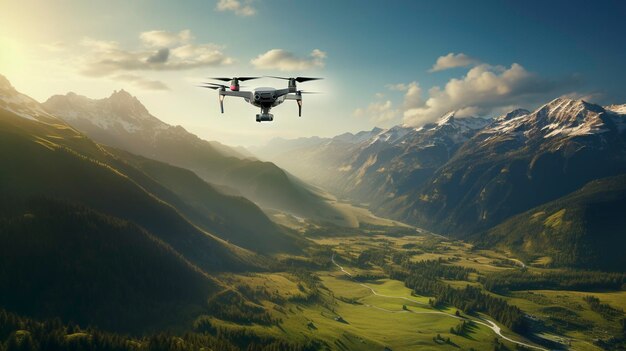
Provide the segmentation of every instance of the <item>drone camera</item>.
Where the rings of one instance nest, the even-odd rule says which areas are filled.
[[[256,121],[259,122],[273,121],[273,114],[257,114],[256,117]]]

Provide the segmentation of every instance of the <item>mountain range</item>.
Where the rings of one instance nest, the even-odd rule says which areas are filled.
[[[206,141],[188,132],[182,126],[171,126],[152,116],[141,102],[124,90],[113,92],[110,97],[102,99],[92,99],[72,93],[52,96],[41,106],[48,112],[62,119],[67,123],[99,143],[127,151],[134,154],[190,170],[207,182],[233,193],[242,195],[264,208],[272,208],[310,218],[341,222],[341,214],[332,207],[315,189],[308,186],[270,162],[263,162],[248,156],[243,152],[216,142]]]
[[[476,238],[476,233],[483,233],[515,216],[543,205],[563,197],[563,201],[569,202],[567,195],[584,187],[588,182],[626,173],[626,105],[601,106],[578,100],[558,98],[532,111],[518,109],[493,119],[471,117],[456,118],[453,111],[435,122],[418,128],[403,126],[340,135],[333,138],[304,138],[292,140],[274,140],[264,146],[253,150],[259,155],[267,155],[270,160],[308,181],[329,189],[344,198],[369,205],[376,213],[423,227],[435,232],[459,238]],[[623,234],[614,233],[617,227],[606,226],[607,233],[598,234],[589,228],[582,230],[583,236],[604,235],[612,245],[626,242]],[[555,264],[577,264],[583,262],[577,259],[556,260]],[[584,261],[593,266],[602,267],[606,261]],[[605,192],[594,194],[595,198],[609,195]],[[541,255],[542,246],[532,246]],[[280,147],[283,152],[271,153]],[[498,240],[488,241],[496,246]],[[566,256],[579,257],[569,252]],[[518,252],[520,247],[510,246]]]
[[[414,217],[418,221],[439,232],[464,234],[486,229],[513,215],[570,193],[595,179],[626,173],[626,121],[624,116],[580,100],[556,99],[530,113],[508,114],[495,120],[461,145],[453,157],[435,173],[427,184],[406,194],[409,201],[394,199],[390,202],[388,211],[404,218]]]
[[[425,181],[454,154],[463,141],[469,139],[477,129],[485,126],[489,122],[481,118],[456,119],[451,112],[442,118],[438,123],[430,124],[418,129],[409,127],[399,126],[384,130],[379,128],[354,134],[348,133],[326,139],[313,137],[297,139],[292,142],[276,139],[260,149],[252,149],[259,155],[267,155],[270,159],[303,179],[328,188],[339,195],[375,206],[382,204],[398,194],[411,190]],[[285,150],[277,154],[271,150]]]
[[[97,143],[49,112],[34,100],[16,91],[4,77],[0,76],[0,161],[3,170],[0,174],[0,266],[0,305],[17,312],[44,318],[60,316],[84,325],[93,324],[112,330],[137,332],[189,325],[198,314],[208,311],[207,298],[233,289],[214,277],[216,273],[265,270],[268,264],[267,255],[279,252],[299,252],[305,245],[302,239],[272,222],[257,205],[243,197],[225,193],[187,170]]]

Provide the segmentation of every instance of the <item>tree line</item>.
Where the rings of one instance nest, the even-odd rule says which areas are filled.
[[[601,315],[605,319],[611,321],[624,315],[623,311],[615,308],[610,305],[605,303],[601,303],[599,299],[596,296],[588,295],[583,297],[583,300],[590,306],[591,310]]]
[[[38,321],[28,318],[0,309],[0,351],[179,351],[215,350],[226,351],[311,351],[319,349],[322,345],[318,342],[313,340],[308,340],[301,342],[290,342],[269,336],[262,336],[245,329],[231,330],[204,326],[206,329],[179,335],[163,332],[142,337],[131,338],[125,335],[107,332],[92,328],[83,329],[76,325],[63,323],[58,319]]]
[[[621,290],[626,282],[626,274],[622,273],[612,273],[592,271],[582,271],[564,270],[556,272],[547,272],[535,273],[531,272],[526,269],[515,269],[492,273],[482,278],[481,281],[486,289],[496,293],[505,294],[509,291],[522,290],[568,290],[589,291],[612,290]]]
[[[434,260],[428,260],[413,262],[407,259],[400,262],[400,268],[387,267],[387,271],[391,276],[391,274],[399,280],[404,280],[410,275],[418,274],[426,279],[468,280],[471,273],[477,273],[476,269],[466,267],[447,264],[448,261],[441,258]]]
[[[444,264],[444,260],[429,260],[431,261],[412,262],[408,261],[402,264],[401,269],[389,269],[390,278],[403,281],[405,286],[413,290],[416,294],[435,297],[431,301],[431,306],[440,307],[444,305],[452,305],[462,310],[469,315],[478,312],[486,313],[512,330],[522,334],[529,328],[524,314],[518,307],[510,305],[502,299],[483,293],[480,288],[469,285],[462,289],[456,289],[438,279],[467,280],[469,274],[476,271],[475,269]]]

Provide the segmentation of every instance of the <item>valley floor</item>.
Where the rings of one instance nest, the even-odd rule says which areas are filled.
[[[300,257],[282,257],[294,266],[316,266],[305,279],[292,272],[248,275],[231,275],[222,278],[236,286],[247,286],[247,290],[265,291],[262,295],[271,297],[256,300],[281,321],[278,325],[266,326],[259,325],[247,326],[256,332],[299,342],[312,339],[321,340],[329,349],[346,350],[462,350],[511,349],[546,350],[559,349],[582,350],[601,350],[598,340],[619,336],[618,318],[606,318],[594,310],[583,300],[584,296],[593,295],[616,310],[622,318],[626,299],[626,291],[587,292],[563,290],[521,290],[499,295],[483,288],[483,276],[511,271],[552,272],[557,270],[528,266],[523,262],[508,257],[507,253],[474,249],[467,243],[450,240],[412,230],[391,236],[369,232],[358,235],[317,236],[311,238],[323,251]],[[512,306],[519,307],[530,322],[530,330],[522,335],[514,332],[483,312],[468,313],[450,304],[433,306],[433,297],[417,295],[401,281],[389,278],[388,271],[392,265],[393,254],[408,254],[412,262],[433,261],[473,271],[465,280],[440,279],[447,285],[461,289],[468,285],[478,287],[484,294],[502,299]],[[360,260],[365,252],[384,252],[381,265]],[[213,319],[214,325],[226,328],[241,329],[242,325]],[[456,332],[463,322],[467,322],[461,332]],[[582,321],[578,324],[572,322],[572,318]]]

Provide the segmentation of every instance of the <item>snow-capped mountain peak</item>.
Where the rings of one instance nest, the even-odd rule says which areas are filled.
[[[90,124],[104,130],[123,130],[129,133],[146,132],[153,133],[171,127],[150,114],[144,105],[138,99],[122,89],[114,92],[108,98],[100,99],[91,99],[71,92],[65,95],[55,95],[48,99],[43,105],[49,111],[61,116],[70,123],[80,125]]]
[[[454,118],[456,111],[450,111],[438,119],[437,122],[435,122],[436,125],[441,126],[454,122]]]
[[[556,136],[575,136],[604,133],[609,130],[600,116],[606,111],[600,106],[588,103],[582,100],[577,100],[561,98],[557,98],[539,109],[536,113],[539,119],[545,119],[545,124],[541,129],[545,133],[544,138],[548,138]]]
[[[0,74],[0,109],[3,109],[23,118],[34,121],[50,123],[63,123],[47,113],[37,101],[15,90],[7,78]]]
[[[392,144],[403,138],[405,136],[413,129],[399,125],[394,126],[394,127],[387,129],[374,128],[371,132],[369,138],[362,140],[367,141],[367,145],[372,145],[378,143]]]
[[[588,103],[582,100],[577,100],[561,98],[558,98],[541,107],[537,112],[537,114],[550,120],[559,123],[569,123],[580,122],[584,120],[589,116],[595,116],[606,111],[600,106]]]
[[[114,91],[108,99],[108,101],[112,108],[120,112],[128,115],[132,115],[136,117],[141,119],[150,118],[151,116],[148,111],[142,103],[135,97],[123,89],[118,91]]]
[[[622,114],[626,115],[626,104],[617,105],[615,104],[613,105],[609,105],[604,107],[605,110],[613,112],[618,114]]]
[[[453,130],[457,132],[465,132],[482,129],[492,121],[489,119],[477,117],[466,117],[460,118],[455,116],[455,111],[447,113],[441,117],[434,123],[426,124],[421,130],[433,131],[444,130]]]
[[[516,110],[496,119],[493,125],[481,132],[482,135],[489,135],[484,142],[503,140],[501,141],[514,140],[525,142],[536,137],[545,138],[568,138],[589,135],[601,134],[610,131],[606,119],[611,117],[606,114],[606,110],[600,106],[580,100],[557,98],[540,107],[532,113],[524,113]],[[621,122],[613,121],[619,127]]]
[[[522,116],[526,115],[530,113],[531,112],[525,109],[518,108],[518,109],[513,110],[503,115],[496,118],[495,117],[495,121],[506,121]]]

